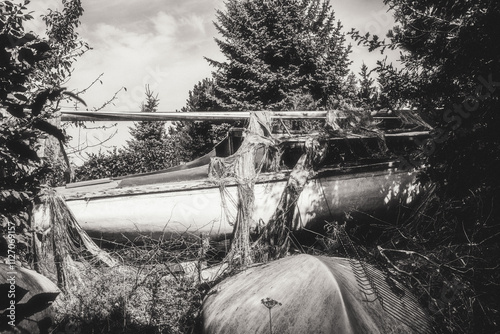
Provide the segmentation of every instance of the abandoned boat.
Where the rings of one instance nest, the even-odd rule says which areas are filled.
[[[58,193],[64,197],[68,206],[82,227],[91,237],[106,240],[123,241],[143,234],[154,238],[170,238],[179,235],[207,236],[214,237],[231,234],[237,211],[237,180],[229,180],[222,185],[209,176],[209,162],[214,157],[226,157],[234,153],[243,140],[244,131],[236,129],[207,155],[187,164],[158,172],[74,183],[57,189]],[[414,171],[402,170],[394,154],[390,157],[374,158],[372,152],[379,145],[377,136],[346,136],[327,139],[331,155],[306,183],[295,206],[293,217],[293,229],[323,232],[324,221],[345,221],[347,216],[359,216],[384,219],[402,203],[411,203],[420,190]],[[255,206],[253,212],[253,228],[257,230],[267,223],[275,211],[292,169],[303,150],[305,141],[304,136],[283,135],[278,139],[285,148],[281,162],[282,168],[278,171],[264,171],[258,174],[255,180]],[[394,153],[414,142],[416,138],[429,135],[427,131],[385,134],[385,142]]]

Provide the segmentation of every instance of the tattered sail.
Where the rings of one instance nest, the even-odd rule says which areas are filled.
[[[209,176],[215,183],[219,185],[221,193],[221,201],[224,208],[227,208],[227,199],[229,195],[225,193],[225,189],[224,185],[230,180],[236,181],[237,187],[237,213],[234,228],[230,253],[228,257],[230,262],[246,265],[253,263],[250,245],[250,227],[255,225],[253,221],[254,201],[255,199],[254,188],[257,177],[266,163],[266,160],[275,161],[270,163],[276,165],[277,157],[270,154],[273,147],[276,151],[276,141],[271,137],[270,121],[270,117],[269,113],[261,112],[253,112],[251,116],[244,140],[236,153],[226,158],[212,158],[209,168]]]
[[[94,242],[81,227],[61,197],[52,191],[47,191],[42,200],[42,204],[35,208],[32,225],[34,232],[34,261],[35,269],[42,274],[57,281],[60,288],[66,291],[72,287],[76,287],[81,280],[79,272],[81,270],[80,266],[103,264],[111,267],[116,265],[117,261],[106,252],[97,246]]]

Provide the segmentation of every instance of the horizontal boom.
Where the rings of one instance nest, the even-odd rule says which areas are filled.
[[[184,120],[203,121],[218,121],[241,120],[248,119],[251,113],[247,111],[234,111],[186,112],[102,112],[80,111],[61,111],[62,116],[61,121],[180,121]],[[271,113],[271,118],[276,119],[324,119],[326,115],[326,111],[282,111]]]

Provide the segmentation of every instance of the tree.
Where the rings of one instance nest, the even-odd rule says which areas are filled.
[[[0,220],[2,236],[11,235],[15,230],[18,248],[16,253],[20,256],[27,248],[21,249],[22,245],[28,247],[29,219],[33,205],[39,200],[40,191],[48,172],[46,161],[39,156],[40,140],[48,136],[55,137],[61,144],[67,139],[62,131],[50,122],[55,109],[49,106],[48,102],[56,104],[65,94],[77,98],[74,94],[67,92],[59,86],[59,81],[46,80],[57,69],[49,65],[55,51],[54,46],[50,41],[36,36],[30,32],[25,32],[23,24],[33,17],[26,13],[28,1],[18,5],[5,1],[0,3],[0,105],[2,109],[0,128]]]
[[[166,128],[166,122],[148,121],[142,121],[135,123],[134,127],[129,128],[132,139],[128,141],[126,147],[108,152],[91,153],[83,165],[77,168],[75,172],[75,177],[79,181],[149,172],[165,169],[189,161],[192,155],[186,149],[190,140],[183,133],[167,133]],[[156,112],[159,104],[158,95],[150,91],[149,86],[146,86],[145,94],[146,98],[141,107],[141,112]]]
[[[141,121],[137,123],[134,123],[134,127],[129,127],[129,131],[134,140],[127,142],[129,146],[133,149],[135,145],[139,142],[148,141],[161,141],[166,133],[165,126],[166,122],[146,121]],[[159,103],[158,95],[154,95],[150,90],[148,85],[146,85],[145,93],[146,95],[146,100],[142,103],[141,108],[141,112],[156,112],[158,107]]]
[[[375,91],[375,87],[373,86],[374,80],[370,76],[371,71],[368,71],[368,67],[363,63],[360,70],[359,74],[361,78],[360,83],[360,87],[358,95],[363,105],[368,108],[373,108]]]
[[[185,138],[181,142],[186,153],[193,159],[201,156],[213,149],[214,145],[220,141],[225,137],[230,126],[228,123],[218,124],[211,122],[185,122],[175,122],[169,133],[174,138]],[[222,108],[218,106],[212,97],[214,93],[215,85],[213,79],[204,79],[193,86],[193,91],[189,91],[189,96],[186,102],[186,106],[181,109],[182,112],[201,111],[212,111],[221,110]]]
[[[341,33],[342,25],[335,21],[334,13],[328,1],[312,0],[254,0],[250,1],[230,0],[226,4],[226,11],[217,11],[218,21],[215,25],[223,39],[215,39],[220,49],[227,59],[223,62],[207,59],[217,69],[213,74],[215,82],[213,98],[223,109],[240,110],[260,109],[281,110],[290,108],[290,100],[298,96],[312,96],[320,107],[325,107],[331,97],[335,97],[343,93],[342,88],[343,81],[348,72],[350,47],[345,47],[345,36]]]
[[[427,284],[429,301],[441,301],[434,310],[448,331],[465,333],[494,332],[499,321],[498,308],[499,291],[496,287],[500,278],[500,263],[496,254],[500,251],[500,217],[497,204],[500,193],[500,138],[498,130],[500,123],[500,76],[500,45],[496,42],[500,24],[500,2],[487,0],[435,1],[384,0],[393,11],[397,26],[388,33],[388,41],[381,40],[378,36],[361,35],[353,30],[352,35],[371,49],[400,48],[402,69],[398,69],[384,62],[379,62],[377,70],[392,103],[409,102],[434,123],[436,129],[430,139],[422,143],[421,148],[402,160],[408,166],[425,166],[421,177],[432,182],[436,195],[428,202],[418,221],[398,228],[405,237],[391,235],[392,242],[432,260],[440,270],[436,276],[436,266],[426,262],[418,266],[413,277]],[[456,282],[451,292],[453,300],[442,301],[436,282]]]
[[[355,105],[359,104],[359,99],[358,95],[359,95],[358,81],[354,73],[350,72],[347,76],[345,81],[345,85],[346,85],[344,90],[345,92],[344,97],[351,103]]]
[[[42,89],[46,87],[64,87],[71,77],[74,62],[91,48],[79,35],[76,30],[80,24],[80,19],[84,11],[80,0],[63,1],[62,11],[48,9],[48,14],[41,16],[46,26],[47,41],[51,50],[44,61],[36,64],[29,84],[31,89]],[[71,181],[73,172],[70,167],[70,162],[66,153],[66,149],[62,142],[52,137],[41,140],[41,156],[43,156],[50,171],[45,178],[45,182],[50,186],[60,186]],[[59,98],[44,107],[46,111],[55,114],[59,111],[59,106],[62,98]],[[59,117],[54,117],[49,121],[52,125],[64,130]],[[80,98],[75,101],[86,105]],[[79,93],[73,93],[71,97],[76,98]]]
[[[49,9],[49,13],[42,18],[47,27],[46,32],[51,49],[50,57],[43,62],[39,64],[39,71],[36,71],[35,81],[44,85],[61,86],[65,85],[71,76],[73,63],[91,48],[83,39],[80,39],[76,30],[80,24],[80,18],[83,14],[84,10],[81,4],[81,0],[64,0],[62,11],[56,11]]]
[[[197,83],[189,93],[188,98],[186,102],[186,106],[181,109],[182,112],[197,111],[218,111],[222,109],[214,100],[213,97],[215,93],[215,84],[213,79],[206,78],[201,81]]]
[[[133,169],[135,173],[142,172],[147,172],[159,170],[165,168],[169,163],[165,160],[167,156],[165,143],[166,129],[165,130],[166,122],[143,121],[135,123],[133,128],[129,128],[130,133],[134,139],[127,141],[128,146],[123,153],[126,156],[134,157]],[[141,112],[156,112],[159,104],[159,100],[157,95],[150,91],[149,86],[146,86],[145,92],[146,96],[146,100],[141,104]]]

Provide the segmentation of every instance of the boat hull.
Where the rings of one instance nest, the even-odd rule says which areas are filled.
[[[190,235],[198,237],[202,234],[215,238],[232,233],[233,228],[231,219],[236,216],[237,185],[226,185],[224,192],[226,203],[222,202],[219,187],[209,182],[201,182],[202,186],[192,187],[187,186],[171,187],[167,189],[156,188],[124,190],[116,193],[102,192],[98,195],[86,196],[67,196],[67,204],[80,224],[92,237],[106,240],[121,241],[134,238],[140,235],[146,235],[156,239]],[[325,221],[344,221],[347,214],[374,216],[384,219],[402,202],[408,203],[412,201],[419,189],[415,173],[401,172],[391,168],[354,172],[344,172],[334,171],[323,173],[309,180],[300,195],[294,215],[293,230],[310,230],[322,232]],[[255,184],[255,205],[253,218],[255,222],[255,228],[266,223],[273,214],[286,184],[286,178],[261,181]]]
[[[303,254],[299,254],[263,264],[252,266],[227,278],[216,285],[207,293],[202,306],[202,314],[203,333],[208,334],[254,333],[263,334],[271,333],[348,333],[352,334],[399,333],[432,333],[430,319],[415,297],[401,285],[389,281],[385,273],[366,263],[362,266],[370,271],[356,271],[348,259],[332,257],[319,257]],[[274,307],[264,301],[269,298],[278,303]],[[396,289],[403,291],[403,295],[398,295]],[[271,306],[272,310],[266,307]]]

